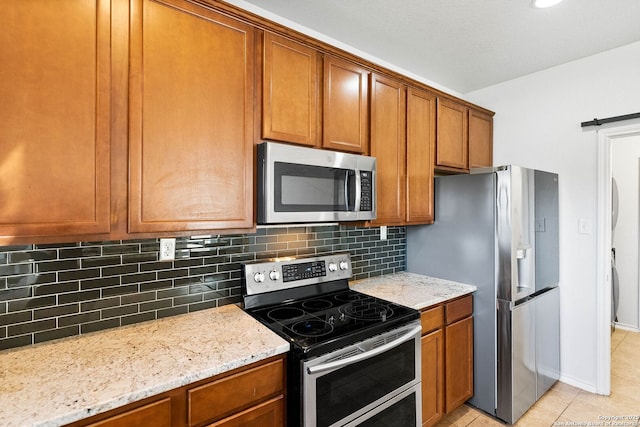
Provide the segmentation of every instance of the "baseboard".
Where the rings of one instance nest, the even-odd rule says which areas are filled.
[[[615,322],[615,328],[631,332],[640,332],[640,329],[639,329],[635,327]]]
[[[588,392],[596,394],[596,388],[595,384],[585,382],[569,376],[560,374],[559,382],[560,381],[569,385],[579,388]]]

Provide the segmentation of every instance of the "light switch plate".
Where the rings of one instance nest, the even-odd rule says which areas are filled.
[[[578,228],[578,232],[581,234],[585,234],[587,235],[592,234],[592,224],[591,220],[582,218],[579,221]]]

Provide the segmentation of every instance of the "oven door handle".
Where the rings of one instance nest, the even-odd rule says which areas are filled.
[[[387,351],[413,338],[417,334],[421,332],[421,327],[420,325],[413,328],[405,334],[388,343],[383,345],[348,358],[310,367],[307,368],[308,375],[312,375],[346,366],[370,358]]]

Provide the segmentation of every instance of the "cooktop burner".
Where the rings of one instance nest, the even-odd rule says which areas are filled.
[[[275,259],[243,265],[243,301],[245,310],[291,343],[293,351],[306,358],[342,347],[381,333],[419,318],[419,313],[415,310],[351,290],[347,284],[352,272],[349,253],[340,253],[299,259]]]
[[[261,308],[251,309],[247,311],[270,328],[278,333],[304,353],[316,352],[327,347],[341,347],[340,340],[346,339],[351,343],[354,334],[371,336],[393,327],[395,324],[412,320],[418,317],[415,310],[351,290],[348,289],[316,297],[289,302]]]

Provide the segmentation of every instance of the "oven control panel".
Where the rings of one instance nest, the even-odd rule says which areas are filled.
[[[343,279],[350,279],[352,275],[350,253],[340,253],[314,257],[300,258],[279,258],[243,265],[245,287],[248,295],[287,289],[302,286],[323,283]]]
[[[298,280],[321,277],[326,276],[327,270],[325,261],[313,261],[309,262],[294,264],[286,264],[282,265],[282,278],[283,282],[297,281]]]

